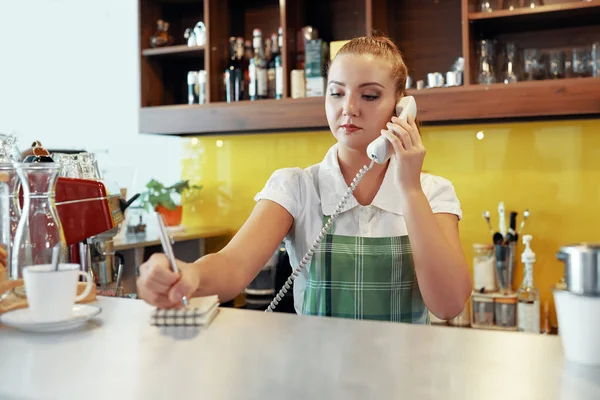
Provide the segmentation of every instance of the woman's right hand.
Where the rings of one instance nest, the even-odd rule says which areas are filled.
[[[137,280],[137,289],[139,297],[148,303],[161,309],[175,308],[181,306],[181,301],[183,296],[190,298],[198,288],[200,282],[199,271],[197,266],[177,260],[177,266],[180,273],[178,274],[172,271],[168,258],[163,254],[156,253],[151,256],[148,261],[141,265],[139,269],[140,274]]]

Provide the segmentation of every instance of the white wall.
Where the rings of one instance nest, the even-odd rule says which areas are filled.
[[[164,137],[138,134],[139,78],[138,23],[137,0],[0,0],[0,132],[18,134],[21,150],[39,139],[46,148],[84,148],[97,154],[106,178],[117,181],[121,187],[127,187],[130,192],[143,190],[145,184],[152,176],[169,184],[181,178],[181,140],[177,137]]]

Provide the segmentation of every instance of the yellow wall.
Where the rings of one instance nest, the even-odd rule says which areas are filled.
[[[491,211],[493,228],[497,229],[497,210],[499,201],[505,201],[506,211],[515,210],[519,212],[519,224],[524,208],[532,212],[523,232],[534,235],[532,245],[538,260],[535,266],[535,281],[541,292],[542,301],[549,299],[552,310],[551,288],[562,276],[562,265],[554,256],[561,245],[582,241],[600,241],[600,214],[597,207],[600,202],[600,120],[571,121],[488,124],[442,127],[424,127],[422,133],[427,152],[424,169],[452,180],[462,205],[464,218],[460,225],[461,237],[467,258],[472,259],[472,243],[492,241],[481,213],[485,210]],[[200,200],[184,208],[184,226],[217,225],[238,229],[254,206],[253,198],[276,168],[291,166],[305,167],[320,160],[334,141],[328,131],[275,134],[238,135],[191,138],[184,143],[183,178],[204,186]],[[519,244],[519,259],[514,284],[517,288],[523,276],[520,256],[523,246]],[[476,134],[483,131],[484,138],[479,140]],[[552,324],[557,321],[552,311]]]

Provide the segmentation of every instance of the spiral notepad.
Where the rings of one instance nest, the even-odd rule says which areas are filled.
[[[209,325],[215,317],[218,312],[219,302],[217,296],[208,296],[210,297],[196,298],[191,300],[189,307],[177,309],[156,309],[152,312],[151,317],[150,324],[154,326],[179,327],[185,327],[189,326],[196,327]]]

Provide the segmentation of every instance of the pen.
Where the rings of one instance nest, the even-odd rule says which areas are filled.
[[[156,213],[158,222],[160,238],[163,250],[169,260],[172,270],[179,275],[179,271],[176,262],[173,250],[170,239],[166,230],[164,222],[163,217],[160,213]],[[182,301],[185,307],[189,306],[188,305],[188,300],[186,296],[182,296]]]

